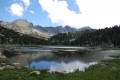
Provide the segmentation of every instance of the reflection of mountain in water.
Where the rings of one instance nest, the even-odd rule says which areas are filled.
[[[39,58],[43,59],[41,58],[48,58],[52,56],[53,55],[46,52],[40,53],[35,52],[37,53],[19,53],[18,55],[8,59],[11,60],[9,61],[16,63],[20,63],[22,67],[23,66],[24,66],[31,63],[32,61],[38,59]]]
[[[47,61],[49,62],[54,61],[59,63],[62,62],[69,63],[67,62],[75,61],[88,62],[86,63],[91,62],[96,62],[102,59],[103,59],[103,55],[101,54],[98,53],[100,52],[91,52],[77,53],[71,53],[67,52],[69,53],[57,54],[49,52],[36,52],[34,53],[22,53],[14,57],[10,58],[10,61],[13,62],[21,63],[21,66],[27,65],[33,62],[34,60],[34,62]]]
[[[98,53],[99,52],[88,52],[86,51],[84,52],[70,53],[58,54],[54,56],[56,57],[60,60],[63,60],[65,62],[76,61],[77,60],[78,61],[90,63],[88,62],[97,62],[101,60],[102,58],[103,60],[103,55]]]

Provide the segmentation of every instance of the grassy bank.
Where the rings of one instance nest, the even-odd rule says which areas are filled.
[[[104,60],[100,63],[96,65],[92,66],[87,69],[86,70],[85,72],[77,71],[76,71],[72,73],[67,74],[59,73],[50,73],[46,70],[40,70],[40,75],[39,73],[39,75],[33,74],[29,74],[33,71],[36,71],[36,70],[27,68],[23,67],[22,69],[16,69],[18,68],[12,69],[6,69],[2,71],[0,71],[0,80],[120,80],[120,56],[111,56],[115,58],[116,59],[108,60]],[[3,60],[1,61],[0,62],[0,66],[3,66],[3,63],[9,64],[10,66],[10,64],[7,60]],[[38,69],[37,72],[38,71],[39,71]]]

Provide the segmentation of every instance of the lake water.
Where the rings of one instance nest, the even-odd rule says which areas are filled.
[[[42,69],[47,69],[51,72],[55,72],[54,71],[58,72],[62,72],[67,73],[72,72],[78,69],[78,70],[83,71],[90,66],[96,64],[101,60],[106,59],[111,59],[110,55],[116,55],[120,54],[120,50],[106,50],[99,48],[82,47],[76,47],[60,46],[36,46],[32,47],[28,46],[30,47],[26,46],[28,47],[12,47],[12,49],[19,55],[17,55],[13,57],[9,58],[10,61],[14,63],[20,63],[19,67],[20,66],[27,66],[31,68]]]

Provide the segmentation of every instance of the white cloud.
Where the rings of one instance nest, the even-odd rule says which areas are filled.
[[[34,11],[30,10],[29,12],[33,14],[34,14]]]
[[[26,10],[30,5],[30,0],[20,0],[24,3]]]
[[[13,4],[9,7],[9,9],[12,14],[12,15],[21,16],[23,15],[24,8],[19,4],[17,3]]]
[[[48,14],[52,22],[56,24],[63,25],[68,25],[77,27],[90,26],[94,28],[102,28],[111,26],[120,24],[120,9],[119,0],[75,0],[79,8],[81,13],[75,13],[74,11],[70,11],[68,8],[68,5],[66,1],[65,0],[59,1],[61,0],[39,0],[40,5],[41,5],[43,10],[47,12],[48,12]]]
[[[23,12],[25,12],[30,5],[30,0],[20,0],[23,2],[17,1],[19,0],[14,0],[13,3],[12,5],[11,3],[11,7],[10,5],[9,10],[12,14],[12,15],[21,16],[19,17],[23,16]],[[29,12],[33,13],[35,12],[31,11]]]

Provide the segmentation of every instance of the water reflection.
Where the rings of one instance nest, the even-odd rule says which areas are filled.
[[[82,71],[86,70],[84,69],[86,68],[93,64],[95,64],[101,60],[107,58],[108,56],[113,54],[116,55],[120,54],[120,50],[112,50],[100,51],[102,50],[96,51],[88,51],[72,52],[74,51],[70,52],[69,53],[70,49],[66,51],[69,51],[67,52],[57,53],[53,53],[51,48],[51,51],[49,47],[47,51],[45,47],[43,48],[29,48],[30,50],[26,49],[28,50],[26,52],[25,47],[23,50],[16,52],[20,55],[14,56],[16,57],[9,58],[10,61],[14,63],[20,63],[20,66],[26,66],[26,65],[30,67],[30,68],[43,69],[49,69],[50,72],[55,72],[53,71],[68,73],[68,72],[72,72],[76,70],[77,69],[81,70]],[[20,49],[21,48],[17,49],[20,50]]]
[[[84,63],[79,61],[72,61],[74,62],[65,63],[63,62],[59,64],[53,65],[50,67],[50,72],[57,72],[55,71],[60,72],[67,73],[74,72],[76,70],[85,71],[85,69],[89,67],[91,65],[97,64],[97,62]]]

